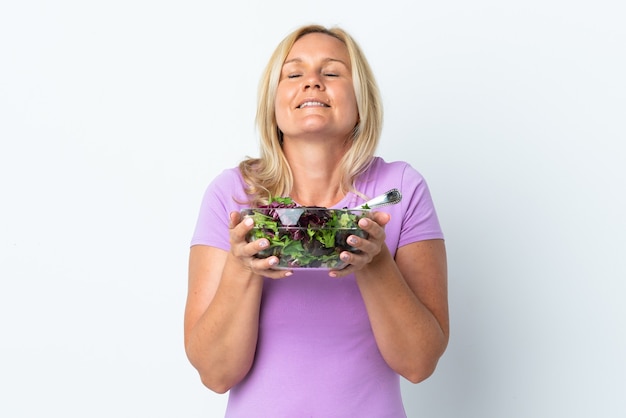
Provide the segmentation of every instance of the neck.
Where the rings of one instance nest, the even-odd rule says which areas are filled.
[[[339,150],[335,147],[329,147],[319,144],[300,144],[294,148],[285,143],[284,151],[292,171],[294,180],[294,185],[290,196],[299,204],[305,206],[312,206],[331,207],[340,201],[345,195],[341,190],[340,180],[342,176],[338,165],[346,150]]]
[[[295,187],[294,188],[291,193],[291,198],[300,205],[305,206],[332,207],[342,200],[345,194],[341,192],[338,184],[336,185],[330,185],[331,189],[320,190],[322,189],[311,190],[306,188],[302,189]]]

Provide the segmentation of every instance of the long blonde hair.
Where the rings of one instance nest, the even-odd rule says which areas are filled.
[[[246,191],[250,199],[249,203],[254,206],[267,203],[270,197],[288,196],[293,186],[293,177],[290,167],[282,149],[282,135],[277,125],[275,113],[275,97],[283,64],[295,42],[305,35],[312,33],[320,33],[335,37],[346,45],[350,59],[354,89],[356,98],[359,120],[350,139],[352,143],[340,163],[342,175],[340,187],[342,192],[355,191],[354,186],[355,179],[367,169],[373,158],[381,135],[383,118],[382,100],[372,71],[360,47],[348,33],[338,27],[328,28],[318,25],[307,25],[295,30],[281,41],[270,58],[259,84],[256,124],[260,135],[260,158],[245,158],[238,166],[248,187]]]

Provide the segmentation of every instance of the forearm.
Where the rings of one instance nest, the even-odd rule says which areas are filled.
[[[188,333],[186,340],[186,352],[191,363],[198,371],[204,384],[212,390],[222,393],[240,381],[248,372],[253,362],[258,334],[259,309],[262,290],[262,278],[251,273],[230,260],[230,255],[227,260],[217,289],[211,302]]]
[[[408,284],[386,247],[366,268],[356,272],[357,281],[366,306],[376,341],[382,355],[391,368],[412,382],[417,382],[425,379],[432,374],[439,359],[447,346],[448,336],[447,324],[441,324],[433,313]]]

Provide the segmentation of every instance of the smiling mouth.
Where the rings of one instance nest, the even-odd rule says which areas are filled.
[[[326,104],[318,101],[306,101],[298,106],[297,108],[300,109],[310,107],[330,107]]]

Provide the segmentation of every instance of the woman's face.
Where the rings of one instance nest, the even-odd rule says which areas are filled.
[[[275,99],[275,110],[277,123],[285,139],[292,137],[304,137],[322,134],[325,139],[339,138],[343,141],[351,134],[358,120],[358,111],[351,73],[350,59],[346,46],[339,40],[323,33],[312,33],[304,36],[295,42],[283,65]]]

